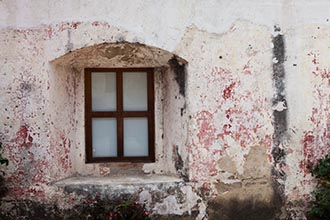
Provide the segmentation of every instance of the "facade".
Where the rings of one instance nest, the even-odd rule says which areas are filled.
[[[5,155],[9,160],[9,166],[4,168],[6,181],[9,191],[2,203],[2,212],[11,211],[14,204],[23,204],[30,209],[55,203],[63,210],[68,209],[87,197],[98,193],[113,199],[128,196],[144,203],[155,215],[170,219],[245,219],[299,219],[305,219],[305,210],[316,182],[306,167],[330,151],[329,99],[330,66],[329,62],[330,51],[329,2],[324,0],[308,1],[303,0],[263,1],[226,0],[106,1],[69,0],[47,1],[1,0],[0,5],[0,104],[0,133]],[[88,148],[86,140],[94,135],[85,128],[93,128],[86,116],[86,98],[89,85],[85,78],[88,67],[98,71],[103,68],[108,72],[152,69],[154,98],[152,98],[153,120],[147,127],[154,132],[149,134],[148,159],[132,161],[126,158],[93,160],[93,147]],[[116,119],[118,124],[125,115],[123,110]],[[113,117],[110,109],[106,117]],[[131,117],[143,117],[140,113]]]

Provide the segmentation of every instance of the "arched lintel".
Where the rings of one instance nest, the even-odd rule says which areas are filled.
[[[164,66],[173,67],[174,64],[184,66],[188,63],[186,60],[170,52],[160,48],[139,43],[124,42],[109,43],[107,42],[84,47],[65,54],[49,62],[53,65],[69,66],[78,69],[89,67],[159,67]]]

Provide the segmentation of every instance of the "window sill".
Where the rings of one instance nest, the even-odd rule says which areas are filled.
[[[112,198],[117,198],[123,195],[131,194],[132,195],[137,194],[144,190],[153,191],[163,191],[173,187],[179,186],[184,184],[184,181],[182,179],[175,177],[163,175],[153,175],[140,175],[116,176],[102,177],[86,176],[72,177],[55,182],[54,185],[60,188],[63,188],[64,192],[69,193],[75,193],[79,195],[88,196],[95,196],[95,194],[98,194]]]

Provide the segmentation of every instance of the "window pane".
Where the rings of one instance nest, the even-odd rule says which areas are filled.
[[[93,118],[92,121],[92,131],[93,157],[113,157],[117,156],[117,123],[116,119],[110,118]]]
[[[123,107],[124,111],[147,111],[147,73],[145,72],[124,72],[123,75]]]
[[[124,121],[124,156],[148,156],[148,122],[147,118],[125,118]]]
[[[113,72],[92,72],[92,77],[91,75],[92,81],[92,111],[116,111],[116,74]]]

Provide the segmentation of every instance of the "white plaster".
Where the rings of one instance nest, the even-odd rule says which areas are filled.
[[[121,1],[98,1],[66,0],[52,1],[36,0],[32,1],[24,0],[4,0],[0,2],[0,14],[2,14],[0,21],[0,27],[4,28],[7,27],[26,28],[33,27],[43,24],[50,24],[68,21],[78,21],[82,22],[105,21],[112,25],[119,27],[123,27],[136,36],[141,36],[139,41],[151,45],[157,45],[170,51],[174,51],[186,28],[194,25],[199,28],[209,32],[222,33],[229,29],[236,20],[249,20],[258,25],[265,25],[271,30],[276,23],[286,31],[296,27],[300,24],[327,24],[328,14],[329,2],[325,0],[310,1],[304,0],[282,0],[274,1],[270,0],[266,1],[256,0],[251,1],[239,0],[209,0],[205,1],[191,0],[150,1],[146,2],[141,0],[129,2],[121,5]]]

